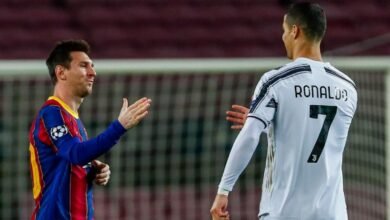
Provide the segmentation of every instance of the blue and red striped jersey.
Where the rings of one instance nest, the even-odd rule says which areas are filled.
[[[30,165],[33,184],[33,195],[36,206],[32,215],[31,219],[58,220],[89,220],[93,219],[92,181],[94,176],[89,162],[106,152],[118,141],[121,135],[125,133],[125,130],[118,121],[113,122],[107,130],[95,138],[88,140],[87,133],[82,122],[79,118],[78,113],[74,111],[59,98],[52,96],[46,101],[34,120],[31,126],[29,137]]]

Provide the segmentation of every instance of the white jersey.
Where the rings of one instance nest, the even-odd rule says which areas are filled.
[[[247,164],[258,143],[255,132],[268,131],[268,150],[259,215],[261,219],[284,220],[348,220],[343,188],[342,165],[343,152],[347,138],[348,131],[357,106],[357,94],[354,82],[347,76],[329,64],[303,58],[299,58],[294,61],[278,69],[267,72],[261,79],[256,88],[247,121],[243,129],[237,138],[231,152],[219,187],[226,190],[231,191],[234,184],[240,174]]]

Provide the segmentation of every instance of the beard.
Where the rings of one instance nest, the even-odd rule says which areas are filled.
[[[84,98],[91,94],[92,92],[92,85],[90,86],[84,87],[79,89],[79,91],[77,93],[80,98]]]

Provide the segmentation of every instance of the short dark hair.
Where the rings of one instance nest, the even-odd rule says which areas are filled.
[[[306,2],[301,2],[299,3],[291,4],[287,12],[286,20],[287,24],[291,26],[295,24],[300,27],[303,31],[305,35],[308,40],[317,41],[321,41],[324,36],[326,29],[327,24],[326,23],[326,16],[324,11],[320,5],[318,4]]]
[[[90,46],[89,45],[86,41],[82,40],[66,40],[64,41],[59,41],[51,52],[49,56],[46,60],[46,64],[48,68],[49,74],[51,78],[53,84],[55,85],[57,81],[57,78],[55,73],[55,69],[57,65],[61,65],[65,67],[65,68],[69,68],[71,63],[72,59],[70,55],[71,52],[84,52],[89,55],[90,50]]]

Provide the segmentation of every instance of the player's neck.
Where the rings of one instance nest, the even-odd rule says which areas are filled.
[[[62,89],[61,89],[59,85],[56,85],[54,91],[54,96],[59,98],[60,99],[71,108],[74,112],[78,112],[78,110],[83,100],[83,98],[72,95],[70,90]]]
[[[322,57],[320,47],[320,43],[316,43],[300,42],[302,43],[298,43],[294,49],[293,54],[293,60],[294,60],[300,57],[306,58],[317,61],[322,61]]]

